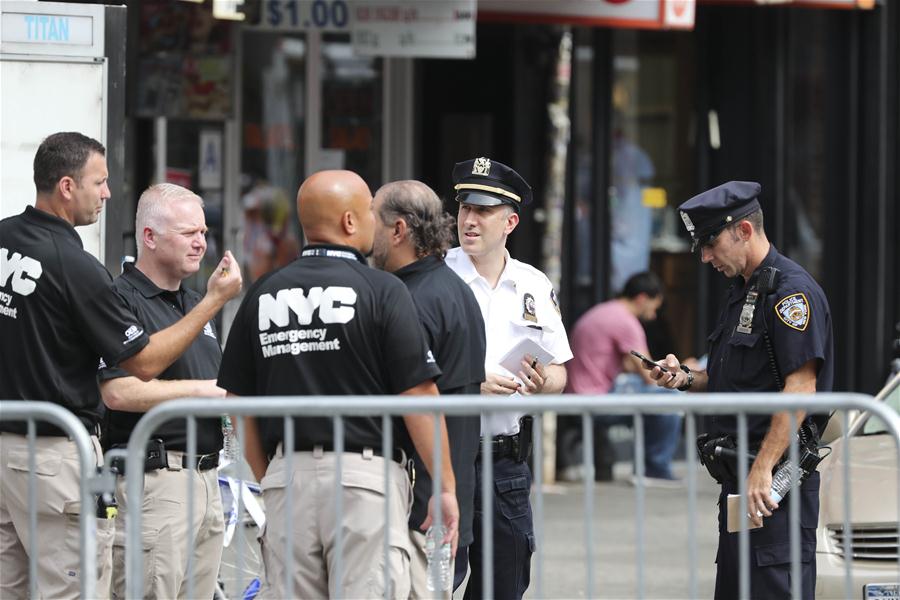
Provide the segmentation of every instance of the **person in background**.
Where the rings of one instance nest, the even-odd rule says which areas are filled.
[[[642,383],[655,383],[632,354],[632,350],[649,356],[649,350],[642,321],[653,321],[664,299],[662,283],[654,273],[646,271],[631,276],[627,281],[620,297],[594,306],[577,321],[572,336],[573,359],[568,366],[567,393],[597,395],[611,393],[640,392]],[[678,482],[671,470],[671,462],[678,444],[681,427],[681,415],[667,414],[644,414],[645,484],[662,486]],[[595,436],[595,478],[599,480],[611,479],[611,471],[615,456],[606,428],[616,424],[631,424],[632,417],[628,415],[595,415],[595,430],[599,430]]]

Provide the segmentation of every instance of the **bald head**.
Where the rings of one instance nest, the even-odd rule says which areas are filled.
[[[372,251],[375,218],[372,209],[372,195],[365,181],[354,172],[345,170],[329,170],[315,173],[304,181],[297,194],[297,206],[300,224],[309,243],[337,244],[350,246],[367,255]]]

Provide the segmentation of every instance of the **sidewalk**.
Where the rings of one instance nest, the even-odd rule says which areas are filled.
[[[637,561],[635,555],[636,488],[630,483],[631,463],[621,462],[614,467],[615,481],[594,484],[594,598],[634,598],[637,594]],[[689,598],[688,502],[686,485],[679,489],[645,488],[644,544],[644,598]],[[544,533],[543,596],[547,598],[585,598],[585,573],[584,488],[582,484],[568,483],[546,487],[544,495]],[[718,487],[705,471],[697,471],[697,596],[712,597],[714,588],[717,535],[716,510]],[[536,579],[537,559],[532,562],[532,585],[526,597],[537,598]],[[686,466],[683,462],[674,464],[675,474],[685,477]]]

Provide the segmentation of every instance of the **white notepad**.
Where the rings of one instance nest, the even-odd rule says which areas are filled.
[[[552,354],[535,341],[529,338],[524,338],[512,347],[501,359],[499,364],[514,374],[518,373],[522,368],[521,362],[526,354],[536,358],[538,362],[544,365],[550,364],[554,357]]]

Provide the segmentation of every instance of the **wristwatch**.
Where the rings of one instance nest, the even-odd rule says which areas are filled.
[[[687,391],[692,385],[694,381],[694,375],[690,368],[684,364],[680,364],[679,367],[682,371],[686,373],[688,378],[686,383],[680,387],[676,388],[679,391]]]

